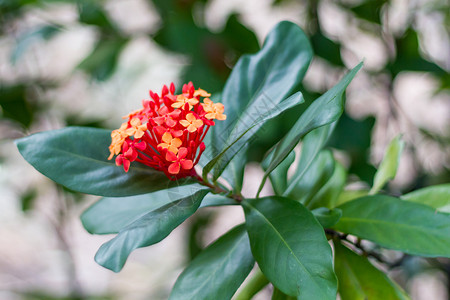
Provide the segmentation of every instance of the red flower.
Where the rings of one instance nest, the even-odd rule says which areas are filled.
[[[194,167],[198,162],[205,148],[203,140],[210,126],[214,126],[214,119],[223,121],[226,117],[223,113],[224,109],[222,104],[214,103],[209,99],[211,95],[202,89],[195,90],[194,85],[190,82],[183,86],[182,94],[175,95],[175,87],[173,83],[168,87],[164,86],[160,94],[149,91],[150,100],[143,100],[142,104],[143,108],[133,112],[126,116],[127,121],[118,129],[111,133],[112,141],[109,148],[111,153],[108,159],[112,159],[116,155],[116,165],[122,166],[127,173],[132,162],[135,161],[164,172],[171,179],[175,179],[195,175]]]

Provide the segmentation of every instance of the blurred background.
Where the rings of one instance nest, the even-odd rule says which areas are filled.
[[[115,274],[97,265],[93,259],[97,248],[111,236],[90,236],[82,227],[78,215],[99,198],[70,192],[41,175],[22,159],[13,143],[14,139],[39,131],[55,129],[71,125],[116,128],[122,123],[121,116],[139,107],[151,88],[158,93],[163,85],[173,81],[179,87],[188,80],[210,92],[220,92],[233,66],[241,55],[258,51],[271,28],[279,21],[288,20],[298,24],[309,36],[316,55],[300,89],[309,103],[336,83],[346,70],[364,59],[364,67],[347,90],[346,112],[341,119],[329,145],[350,171],[350,185],[368,186],[390,140],[401,132],[406,144],[396,179],[386,189],[389,194],[398,195],[421,187],[450,181],[450,8],[447,0],[343,0],[339,1],[319,0],[152,0],[68,1],[46,0],[0,0],[0,299],[166,299],[176,278],[186,264],[206,245],[243,219],[242,211],[238,207],[201,210],[159,244],[134,252],[121,273]],[[389,274],[416,299],[450,299],[450,262],[445,259],[429,259],[403,256]],[[249,153],[251,161],[259,162],[266,151],[291,127],[306,104],[263,127]],[[261,178],[261,170],[255,162],[246,167],[244,195],[253,196]],[[256,299],[270,299],[270,285]],[[387,254],[398,259],[399,253],[389,250]]]

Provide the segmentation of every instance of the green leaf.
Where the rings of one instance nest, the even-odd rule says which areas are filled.
[[[339,197],[345,185],[347,177],[347,173],[344,167],[337,161],[335,160],[334,171],[331,177],[313,197],[309,204],[310,209],[321,207],[334,208]]]
[[[251,270],[254,264],[254,260],[251,251],[247,233],[243,224],[231,230],[201,252],[188,266],[177,279],[169,299],[199,299],[230,299],[245,279]]]
[[[297,296],[301,299],[335,299],[337,284],[333,270],[331,249],[327,241],[322,227],[314,217],[311,212],[298,202],[287,198],[273,196],[257,199],[249,199],[242,202],[244,208],[247,228],[249,235],[252,252],[259,266],[267,278],[279,289],[284,293],[293,296]]]
[[[187,185],[154,192],[152,193],[126,197],[106,197],[102,198],[86,210],[81,216],[81,220],[86,230],[92,234],[107,234],[118,233],[120,230],[145,214],[149,212],[160,208],[183,197],[194,194],[200,190],[208,188],[197,184]]]
[[[273,109],[291,94],[294,88],[302,81],[313,55],[310,44],[306,36],[298,26],[292,23],[284,21],[279,23],[268,35],[262,49],[256,54],[242,56],[234,68],[224,88],[222,95],[222,103],[224,104],[227,120],[223,122],[217,122],[215,127],[211,129],[214,143],[220,145],[217,152],[212,154],[216,156],[235,140],[239,128],[248,128],[257,117]],[[221,173],[229,161],[224,161],[218,167],[214,174],[216,179]],[[244,167],[236,166],[235,171]],[[260,123],[255,130],[264,125]]]
[[[420,189],[404,195],[399,198],[405,200],[424,204],[430,206],[434,208],[440,212],[450,213],[450,184],[442,184],[428,187]]]
[[[342,216],[338,223],[332,227],[340,231],[357,236],[364,239],[370,240],[386,248],[402,251],[409,254],[430,257],[450,257],[450,215],[436,212],[433,208],[421,204],[405,201],[392,197],[381,195],[368,196],[348,202],[338,207],[342,212]]]
[[[389,144],[383,159],[375,175],[373,186],[369,192],[370,195],[373,195],[380,191],[387,182],[395,177],[403,148],[405,143],[402,141],[400,136],[396,136]]]
[[[296,187],[300,184],[308,170],[311,171],[310,167],[316,157],[327,141],[334,129],[336,122],[331,123],[331,124],[323,126],[313,130],[306,135],[303,140],[302,145],[300,159],[296,170],[290,181],[286,190],[285,191],[284,196],[288,195],[295,192]]]
[[[338,206],[345,203],[368,195],[368,190],[345,190],[341,192],[337,200],[336,201],[335,206]]]
[[[373,266],[366,257],[358,255],[343,245],[339,242],[334,242],[335,256],[335,269],[339,284],[338,290],[342,299],[351,299],[358,300],[373,299],[396,300],[405,300],[409,299],[397,284],[390,280],[388,276]]]
[[[270,107],[270,110],[259,110],[256,120],[249,119],[244,122],[238,122],[229,137],[230,144],[226,147],[203,168],[203,177],[206,182],[208,173],[214,168],[215,168],[213,180],[217,180],[220,175],[226,167],[239,151],[246,147],[247,144],[255,137],[254,135],[263,123],[277,116],[286,110],[303,102],[303,98],[300,92],[298,92],[274,107],[273,105],[263,107],[267,108]],[[239,170],[244,167],[240,166]],[[239,175],[235,173],[237,177]]]
[[[320,207],[315,209],[311,211],[314,216],[317,220],[322,226],[324,228],[329,228],[336,224],[338,222],[342,215],[342,211],[340,209],[336,208],[332,210],[329,209],[324,207]]]
[[[287,196],[292,199],[299,201],[303,204],[308,207],[311,201],[314,197],[330,178],[333,174],[335,166],[334,158],[329,150],[323,150],[313,161],[308,168],[302,175],[302,180],[298,181],[296,177],[291,178],[291,182],[286,191],[290,191]]]
[[[269,174],[283,161],[305,135],[316,128],[329,124],[337,120],[343,112],[344,106],[343,94],[346,88],[359,70],[360,70],[363,64],[362,62],[345,75],[343,79],[331,89],[312,103],[300,117],[299,119],[285,137],[275,146],[274,155],[265,174],[259,190],[261,190]]]
[[[152,245],[162,240],[166,237],[178,226],[183,222],[197,210],[203,198],[209,191],[201,190],[190,196],[185,196],[164,206],[148,212],[119,231],[118,235],[114,238],[101,246],[95,257],[96,262],[105,267],[115,272],[119,272],[122,268],[131,252],[135,249]]]
[[[295,153],[292,151],[288,156],[278,167],[274,169],[272,173],[270,173],[269,177],[276,195],[281,196],[287,188],[288,180],[287,175],[288,170],[293,163],[295,159]],[[263,160],[262,166],[264,170],[267,169],[269,161],[274,152],[269,152],[267,159]]]
[[[202,202],[200,206],[200,208],[204,207],[217,206],[236,205],[240,204],[239,203],[233,199],[227,197],[225,196],[226,195],[209,193],[210,194],[206,195]]]
[[[184,179],[172,182],[161,172],[140,164],[133,164],[127,174],[122,168],[115,165],[114,160],[108,161],[109,152],[108,147],[111,141],[109,130],[81,127],[67,127],[62,129],[37,133],[17,140],[15,142],[21,154],[33,167],[46,176],[58,183],[63,185],[72,190],[84,193],[103,196],[118,197],[149,193],[155,191],[164,189],[174,186],[195,182],[191,179]]]

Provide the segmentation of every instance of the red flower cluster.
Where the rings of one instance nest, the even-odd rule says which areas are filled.
[[[211,95],[202,89],[195,90],[194,85],[190,82],[183,86],[182,94],[175,95],[175,87],[172,82],[169,89],[165,84],[160,95],[150,91],[150,100],[142,100],[143,108],[124,117],[129,120],[122,124],[120,128],[111,132],[112,141],[109,147],[110,153],[109,160],[116,156],[116,164],[123,167],[126,172],[128,172],[131,162],[135,161],[164,172],[171,179],[177,179],[195,174],[194,167],[198,162],[205,148],[203,140],[210,126],[215,126],[214,119],[225,120],[223,104],[213,102],[209,99]]]

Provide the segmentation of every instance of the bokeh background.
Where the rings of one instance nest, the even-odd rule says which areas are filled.
[[[189,81],[211,92],[219,92],[237,59],[243,54],[258,52],[266,35],[278,21],[289,20],[300,25],[310,38],[316,55],[300,89],[309,103],[334,85],[347,69],[364,60],[364,68],[348,88],[346,110],[329,145],[351,173],[350,186],[368,186],[388,142],[401,132],[406,144],[396,179],[386,188],[387,194],[398,195],[421,187],[450,181],[450,8],[447,0],[342,0],[338,1],[322,0],[296,1],[292,0],[147,0],[71,1],[43,0],[0,0],[0,299],[167,299],[171,287],[184,266],[206,245],[244,218],[238,207],[201,210],[159,244],[134,252],[121,273],[115,274],[97,265],[93,259],[96,250],[110,236],[90,236],[82,227],[78,215],[99,198],[70,192],[37,172],[21,158],[13,143],[14,139],[35,132],[72,125],[116,128],[122,123],[121,116],[139,107],[142,99],[147,98],[149,88],[159,92],[163,84],[174,82],[178,86]],[[450,299],[450,264],[448,259],[426,259],[401,255],[387,250],[386,255],[397,261],[389,274],[416,299]],[[265,126],[248,152],[252,161],[259,162],[264,154],[290,127],[304,108],[299,107]],[[261,177],[261,170],[255,162],[246,167],[244,194],[252,197]],[[257,295],[258,299],[270,299],[270,286]]]

